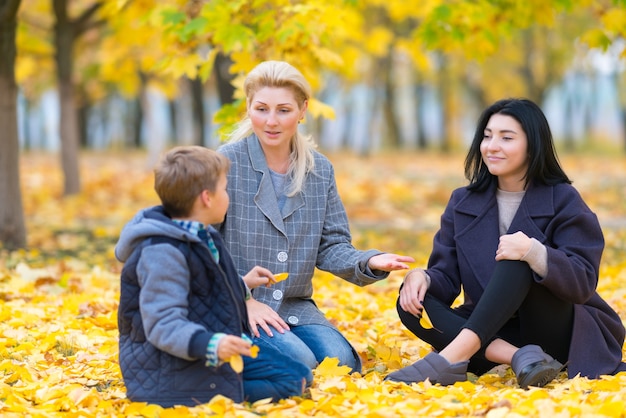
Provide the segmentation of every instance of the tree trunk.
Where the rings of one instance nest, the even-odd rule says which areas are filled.
[[[620,114],[622,123],[623,131],[623,140],[624,152],[626,152],[626,107],[622,106],[621,108],[620,106]]]
[[[618,96],[619,111],[619,115],[621,119],[622,125],[622,135],[623,133],[622,142],[624,152],[626,152],[626,74],[616,72],[613,75],[614,78]]]
[[[55,59],[57,71],[57,78],[59,91],[60,111],[61,162],[64,175],[64,195],[76,194],[80,192],[80,177],[78,160],[79,142],[79,127],[74,95],[73,74],[73,50],[75,39],[75,29],[67,14],[67,0],[53,0],[56,22],[54,27],[55,41]]]
[[[132,144],[135,149],[141,149],[142,145],[142,128],[144,121],[144,109],[143,104],[147,100],[146,96],[147,76],[143,73],[139,73],[141,83],[137,97],[134,100],[133,105],[134,109],[132,121]]]
[[[389,145],[393,149],[399,149],[401,144],[400,131],[396,117],[394,106],[396,102],[395,86],[392,73],[393,63],[393,52],[390,50],[386,56],[379,61],[379,67],[383,80],[383,101],[382,105],[384,121],[385,125],[383,142]]]
[[[442,126],[441,151],[445,153],[450,152],[452,148],[453,137],[455,129],[454,126],[454,119],[455,115],[454,108],[453,88],[452,84],[451,65],[450,58],[444,54],[440,54],[440,67],[438,75],[438,87],[442,109]]]
[[[427,149],[429,140],[427,134],[425,127],[428,122],[424,116],[425,112],[425,101],[424,97],[425,85],[421,79],[417,79],[414,88],[416,100],[415,116],[417,120],[417,147],[419,150],[423,150]]]
[[[22,128],[22,143],[21,148],[24,150],[29,150],[32,148],[31,143],[32,139],[31,138],[31,127],[29,121],[32,105],[30,100],[25,97],[24,100],[24,114]]]
[[[193,138],[194,144],[204,146],[206,143],[204,131],[205,126],[204,107],[204,93],[203,84],[200,78],[196,77],[194,80],[189,79],[190,90],[192,101],[192,114]]]
[[[130,121],[130,128],[127,129],[130,134],[128,137],[131,138],[131,144],[134,149],[140,149],[142,145],[141,140],[141,129],[143,122],[143,109],[141,103],[142,99],[142,95],[145,94],[142,89],[137,97],[132,100],[133,111],[132,114],[133,116]]]
[[[90,138],[88,132],[88,123],[90,111],[91,110],[90,106],[87,102],[83,102],[76,110],[79,129],[79,143],[80,147],[85,148],[89,148]]]
[[[228,57],[220,53],[216,57],[214,67],[214,71],[216,78],[217,85],[220,102],[222,106],[233,102],[235,89],[231,82],[234,77],[229,71],[232,61],[229,56]]]
[[[60,115],[61,158],[62,167],[64,175],[64,195],[72,195],[80,192],[79,151],[79,127],[76,107],[74,97],[74,86],[71,80],[63,79],[59,79]]]
[[[16,15],[21,0],[0,0],[0,56],[4,57],[0,61],[0,125],[2,132],[0,143],[2,150],[0,154],[0,214],[0,242],[9,250],[25,247],[26,243],[26,233],[20,185],[19,166],[19,147],[17,123],[17,88],[15,79],[16,36],[17,20]]]

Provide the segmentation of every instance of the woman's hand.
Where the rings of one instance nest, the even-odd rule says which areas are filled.
[[[249,289],[253,289],[259,286],[264,285],[268,287],[273,284],[276,283],[270,270],[259,266],[256,266],[246,274],[243,279]]]
[[[251,351],[250,351],[252,344],[248,341],[244,340],[243,338],[232,335],[227,335],[220,339],[219,344],[217,350],[217,355],[219,359],[223,361],[227,361],[234,355],[240,355],[251,356]]]
[[[265,331],[268,336],[272,337],[273,335],[270,326],[277,330],[281,334],[290,329],[286,323],[270,306],[258,301],[252,297],[246,302],[248,313],[250,327],[254,336],[259,338],[260,334],[258,329],[258,325]]]
[[[429,285],[426,274],[423,270],[415,269],[407,273],[404,279],[403,285],[400,291],[399,302],[403,310],[417,316],[421,315],[423,308],[423,301]]]
[[[388,272],[396,270],[408,269],[409,267],[408,263],[412,263],[415,261],[412,257],[399,255],[390,253],[383,253],[372,257],[368,261],[368,265],[371,270],[379,270]]]
[[[504,260],[521,260],[528,252],[532,245],[532,240],[527,235],[520,231],[513,234],[501,235],[495,258],[497,261]]]

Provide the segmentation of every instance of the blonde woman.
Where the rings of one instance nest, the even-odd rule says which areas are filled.
[[[353,284],[363,286],[386,278],[391,270],[407,269],[413,258],[374,250],[362,251],[353,248],[347,216],[336,187],[333,167],[327,158],[315,150],[313,140],[298,131],[298,124],[304,118],[311,93],[310,85],[298,70],[286,62],[267,61],[260,64],[249,73],[244,84],[247,103],[247,113],[225,145],[218,150],[232,161],[228,182],[230,208],[220,230],[241,274],[260,264],[275,273],[288,272],[288,278],[269,288],[256,288],[247,303],[251,327],[257,344],[262,348],[265,343],[313,367],[327,357],[335,357],[355,371],[361,371],[361,362],[358,353],[334,325],[330,323],[314,302],[312,280],[315,268],[330,272]]]

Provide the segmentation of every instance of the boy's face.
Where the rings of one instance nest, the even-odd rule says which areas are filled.
[[[207,190],[211,201],[211,205],[208,211],[207,217],[211,219],[206,222],[206,224],[214,224],[223,222],[226,213],[229,205],[229,196],[227,192],[227,178],[224,172],[222,173],[219,178],[214,194]]]

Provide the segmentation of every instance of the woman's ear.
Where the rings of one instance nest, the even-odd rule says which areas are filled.
[[[302,107],[300,110],[300,117],[299,119],[300,121],[304,119],[308,106],[308,100],[305,100],[303,103]]]

